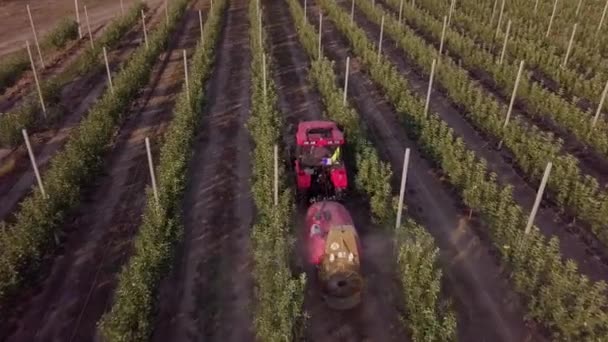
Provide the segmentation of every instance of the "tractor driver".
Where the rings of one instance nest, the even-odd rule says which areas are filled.
[[[338,146],[334,151],[330,158],[323,158],[322,163],[322,164],[327,166],[339,164],[340,160],[340,146]]]
[[[339,164],[340,160],[340,145],[331,154],[330,148],[323,146],[311,146],[311,149],[305,153],[302,159],[303,164],[312,166],[317,165],[329,166],[332,165]]]

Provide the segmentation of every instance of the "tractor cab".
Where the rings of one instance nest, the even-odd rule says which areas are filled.
[[[309,200],[315,201],[327,199],[340,199],[346,189],[348,184],[346,171],[342,156],[342,151],[345,140],[343,133],[333,121],[308,121],[299,123],[296,135],[295,167],[298,193]]]

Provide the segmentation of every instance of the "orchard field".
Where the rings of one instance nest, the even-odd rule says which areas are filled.
[[[30,3],[31,22],[24,2],[0,1],[0,315],[0,341],[608,341],[608,103],[608,2],[604,0],[204,0],[42,1]],[[322,300],[315,273],[304,261],[306,205],[296,201],[294,171],[289,159],[299,121],[329,119],[344,127],[347,142],[344,156],[349,172],[349,192],[344,202],[359,230],[364,288],[361,304],[352,310],[333,311]],[[396,217],[405,154],[408,158],[403,217]]]

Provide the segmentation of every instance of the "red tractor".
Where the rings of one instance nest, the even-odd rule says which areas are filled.
[[[328,201],[322,201],[313,204],[308,208],[306,216],[306,251],[307,263],[315,267],[317,280],[321,288],[321,292],[325,301],[329,307],[338,310],[344,310],[356,307],[361,301],[361,294],[363,286],[363,281],[360,269],[360,245],[359,238],[352,219],[346,208],[338,202]]]
[[[345,142],[343,133],[333,121],[307,121],[299,123],[296,135],[296,148],[295,171],[297,179],[297,189],[300,196],[314,202],[319,200],[330,199],[341,200],[348,185],[347,174],[345,166],[341,156],[343,146]]]

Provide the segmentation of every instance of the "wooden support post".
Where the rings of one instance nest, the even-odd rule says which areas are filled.
[[[511,115],[513,106],[515,101],[517,91],[524,65],[523,59],[520,63],[520,64],[518,72],[514,86],[512,94],[507,113],[503,127],[504,128],[507,126]]]
[[[581,7],[582,3],[583,0],[579,0],[575,13],[575,17],[578,17]]]
[[[151,178],[153,193],[156,203],[158,206],[160,204],[159,199],[157,187],[153,161],[151,151],[149,139],[147,136],[145,139],[145,144],[146,148],[149,167],[149,170]]]
[[[552,166],[552,162],[548,162],[541,183],[537,192],[536,198],[530,215],[525,229],[526,236],[530,232],[542,198],[546,184],[548,180]]]
[[[107,53],[105,45],[103,48],[103,52],[104,58],[107,74],[109,86],[112,93],[114,93],[113,83],[112,80],[111,73],[108,60]]]
[[[351,3],[351,11],[350,16],[351,26],[354,22],[354,14],[355,0],[352,0]]]
[[[149,48],[149,46],[147,34],[146,24],[145,19],[145,15],[144,10],[141,10],[142,25],[143,27],[144,39],[146,46],[146,48]]]
[[[547,31],[545,36],[547,37],[549,36],[553,21],[556,11],[558,0],[555,0],[552,12],[548,26]]]
[[[494,4],[492,10],[491,18],[490,23],[489,25],[491,26],[493,25],[493,21],[496,13],[496,9],[498,0],[494,0]]]
[[[264,49],[263,30],[263,26],[262,15],[260,11],[259,16],[259,34],[260,48],[263,52]]]
[[[379,38],[378,45],[378,54],[377,59],[378,63],[380,61],[382,46],[383,35],[384,21],[384,16],[383,14],[381,21],[381,25]]]
[[[34,170],[35,175],[41,193],[44,198],[48,198],[47,197],[43,184],[39,171],[33,150],[30,143],[28,135],[26,131],[26,129],[22,129],[22,133],[25,141],[28,152],[32,166]]]
[[[321,59],[322,57],[321,53],[322,49],[321,47],[322,39],[322,13],[319,13],[319,31],[318,50],[318,58]]]
[[[400,2],[398,18],[399,25],[401,26],[402,22],[402,16],[404,0],[401,0]],[[353,1],[354,3],[354,0]]]
[[[398,207],[396,221],[396,229],[399,229],[401,225],[401,222],[403,206],[405,191],[407,177],[409,161],[410,153],[410,148],[406,148],[404,156],[404,160],[403,165],[401,181]]]
[[[186,90],[188,103],[190,104],[190,95],[189,78],[187,56],[186,48],[185,50],[184,48],[183,53],[184,68],[185,82]]]
[[[430,99],[432,90],[432,86],[434,78],[434,74],[437,60],[433,59],[431,70],[428,87],[427,92],[426,100],[424,110],[424,114],[425,118],[427,116],[430,104]]]
[[[124,0],[120,0],[121,14],[122,15],[124,15]]]
[[[45,64],[42,55],[37,35],[30,8],[28,3],[26,6],[31,27],[33,33],[34,39],[42,68],[45,68]]]
[[[168,2],[169,1],[165,0],[165,10],[166,24],[168,27],[169,23],[169,19],[168,6]]]
[[[513,21],[509,20],[508,23],[505,37],[501,54],[499,61],[499,64],[502,65],[503,63],[504,58],[506,50],[508,40],[511,26],[512,22]]]
[[[30,41],[26,41],[26,46],[31,65],[38,93],[41,106],[45,120],[47,117],[47,113],[46,108],[43,97],[39,80],[37,74],[30,47],[29,42]]]
[[[82,31],[81,26],[79,13],[78,0],[74,0],[75,4],[76,21],[77,23],[78,29],[79,39],[82,39]]]
[[[266,57],[264,53],[262,56],[262,60],[263,78],[263,93],[264,99],[266,102],[267,94],[267,80],[266,61]]]
[[[535,14],[537,13],[538,3],[539,5],[539,0],[536,0],[535,3],[534,10],[533,8],[533,13]]]
[[[346,106],[347,100],[348,78],[349,80],[349,69],[350,57],[347,57],[346,61],[346,65],[345,67],[346,69],[345,74],[345,78],[343,94],[343,106]]]
[[[203,25],[202,14],[201,10],[198,10],[199,20],[200,31],[201,37],[201,45],[205,44],[204,43],[204,36]]]
[[[503,15],[504,11],[505,4],[505,0],[502,0],[501,8],[498,19],[497,27],[495,33],[494,38],[495,40],[498,35],[499,30],[500,31],[502,20]]]
[[[87,9],[86,4],[84,7],[85,17],[87,25],[87,28],[89,36],[91,47],[93,49],[94,49],[94,45],[90,23]]]
[[[438,53],[438,59],[440,59],[440,57],[442,54],[444,43],[445,35],[447,24],[447,16],[444,16],[443,19],[443,26],[440,44],[440,47]]]
[[[453,12],[455,4],[455,0],[451,0],[448,16],[447,26],[448,25],[450,25],[451,21],[452,12]]]
[[[599,33],[603,24],[603,22],[605,18],[608,7],[608,0],[607,0],[603,10],[601,18],[599,23],[598,26],[596,33]]]
[[[278,147],[276,143],[274,146],[274,205],[277,206],[278,204]]]
[[[599,118],[606,96],[608,92],[608,82],[607,82],[601,96],[601,98],[594,117],[592,123],[592,127],[595,127]]]
[[[564,60],[562,65],[562,69],[566,67],[570,52],[571,52],[572,46],[576,31],[578,23],[575,23],[573,27],[572,33],[570,38],[568,46]]]

